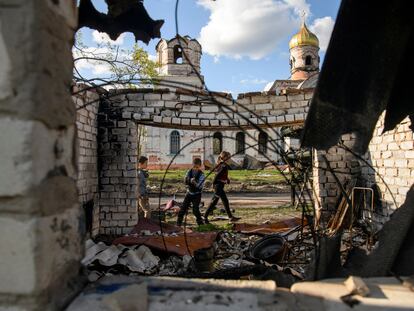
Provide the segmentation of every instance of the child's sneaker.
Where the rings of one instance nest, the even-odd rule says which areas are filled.
[[[242,218],[240,217],[232,216],[229,221],[229,222],[234,223],[232,222],[236,222]]]

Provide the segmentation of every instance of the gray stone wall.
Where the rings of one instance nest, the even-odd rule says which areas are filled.
[[[325,151],[313,150],[313,197],[316,210],[316,221],[323,223],[331,216],[335,213],[338,200],[341,194],[341,189],[338,184],[338,180],[345,190],[347,189],[347,184],[353,179],[357,178],[361,172],[360,164],[357,157],[340,145],[336,145]],[[341,136],[341,143],[348,148],[352,148],[355,141],[354,135],[350,134],[346,134]]]
[[[76,188],[75,139],[75,109],[69,93],[72,76],[72,58],[73,30],[77,23],[75,1],[19,0],[0,0],[0,145],[0,250],[0,310],[55,310],[63,307],[79,287],[77,280],[83,248],[82,233],[80,223],[80,211]]]
[[[383,134],[384,113],[379,120],[375,129],[374,136],[369,145],[369,149],[365,157],[370,166],[364,163],[362,171],[364,177],[367,181],[368,186],[374,184],[378,185],[384,215],[386,216],[391,213],[404,202],[407,192],[414,183],[414,145],[413,132],[410,128],[411,122],[408,118],[404,119],[396,128]]]
[[[99,173],[100,183],[99,187],[100,193],[100,217],[99,232],[103,234],[123,234],[129,232],[132,227],[136,224],[138,219],[137,208],[137,173],[136,169],[137,157],[137,125],[136,121],[124,119],[125,115],[116,107],[124,103],[116,97],[109,101],[101,103],[101,113],[99,117],[100,132],[101,132],[99,143],[99,153],[100,169]]]
[[[92,219],[88,219],[88,222],[91,221],[91,234],[95,235],[99,233],[99,206],[98,202],[99,196],[98,186],[99,182],[98,175],[98,137],[97,139],[98,123],[99,95],[94,91],[82,90],[82,86],[78,85],[73,90],[76,95],[72,97],[77,109],[76,128],[77,126],[77,159],[78,173],[77,184],[79,200],[81,207],[84,210],[86,218],[92,216]]]
[[[388,219],[389,215],[405,201],[406,194],[414,182],[414,144],[413,133],[410,127],[411,123],[408,118],[404,119],[394,130],[383,133],[384,114],[382,115],[377,124],[366,154],[358,157],[340,146],[335,146],[326,151],[314,151],[313,184],[315,196],[315,201],[318,216],[326,219],[335,212],[340,193],[340,189],[334,177],[327,169],[327,164],[323,157],[326,156],[330,165],[343,186],[352,179],[360,175],[360,186],[377,188],[380,192],[376,193],[376,212],[375,217],[377,221],[384,222]],[[351,148],[356,139],[353,135],[347,134],[342,137],[343,144],[349,148]]]

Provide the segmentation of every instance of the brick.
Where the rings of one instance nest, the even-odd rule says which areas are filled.
[[[165,105],[165,101],[147,101],[146,103],[147,107],[164,107]]]
[[[128,106],[133,107],[144,107],[146,105],[145,101],[129,101],[128,104]]]
[[[218,112],[219,111],[219,107],[214,105],[210,105],[206,106],[201,106],[201,112],[208,113]]]
[[[410,151],[405,151],[405,158],[410,159],[414,159],[414,150]]]
[[[162,94],[162,100],[166,100],[168,101],[172,100],[176,100],[178,99],[178,95],[174,93],[166,93]]]
[[[144,99],[147,100],[161,100],[161,94],[157,94],[149,93],[148,94],[144,94]]]
[[[203,119],[215,119],[215,114],[209,113],[199,113],[198,116],[198,118]]]
[[[125,111],[122,113],[122,117],[126,119],[130,119],[132,115],[132,113],[127,111]]]
[[[144,99],[144,94],[140,93],[129,93],[131,94],[127,94],[126,96],[129,101],[140,101]]]
[[[210,126],[210,121],[208,120],[200,120],[201,125],[204,126]]]
[[[294,101],[303,100],[305,99],[304,94],[295,94],[293,95],[288,95],[288,101]]]
[[[269,98],[271,103],[287,102],[285,101],[287,101],[287,97],[286,95],[283,95],[279,96],[270,96],[270,98]]]
[[[196,104],[194,105],[185,105],[182,107],[182,111],[191,112],[200,112],[200,106]]]
[[[259,104],[255,105],[255,109],[256,111],[263,110],[271,110],[273,109],[273,105],[269,103],[265,104]]]
[[[252,96],[251,99],[251,103],[254,104],[258,104],[269,103],[269,96],[265,95],[260,95],[258,96]]]
[[[50,130],[42,123],[35,121],[21,120],[9,118],[0,118],[0,142],[1,146],[8,146],[0,148],[0,157],[2,170],[0,176],[0,196],[10,196],[22,194],[30,188],[39,184],[56,165],[54,151],[59,132]],[[70,137],[70,133],[63,134],[62,139],[66,139],[68,144],[74,136]],[[68,152],[69,157],[72,155]],[[73,168],[68,167],[71,171]]]
[[[191,125],[198,126],[200,125],[200,120],[198,119],[191,119]]]
[[[153,121],[156,123],[162,123],[163,121],[163,117],[161,116],[154,116]]]
[[[188,118],[182,118],[181,120],[181,124],[184,125],[190,125],[190,119]]]
[[[4,293],[22,295],[41,293],[59,275],[60,282],[65,283],[73,275],[69,271],[75,274],[81,257],[82,239],[78,231],[80,214],[81,210],[75,203],[73,208],[67,210],[63,213],[44,217],[10,217],[0,216],[0,244],[6,250],[0,258],[1,269],[0,270],[0,292]]]

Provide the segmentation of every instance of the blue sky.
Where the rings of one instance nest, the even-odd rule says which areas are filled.
[[[324,54],[324,46],[329,39],[330,34],[341,0],[215,0],[180,0],[179,5],[179,13],[178,18],[180,34],[190,36],[199,40],[203,46],[203,54],[201,66],[206,83],[209,89],[217,91],[226,91],[235,94],[251,91],[261,91],[268,82],[278,79],[289,79],[289,54],[288,43],[292,35],[297,31],[301,21],[302,12],[306,12],[308,26],[316,33],[322,42],[321,53],[322,61]],[[164,19],[165,23],[161,30],[163,38],[172,38],[176,33],[174,12],[176,0],[145,0],[144,4],[152,19]],[[85,28],[81,31],[84,43],[89,46],[96,46],[96,32],[94,41],[93,31]],[[120,46],[127,49],[133,46],[134,42],[132,34],[126,34],[119,41]],[[151,55],[155,55],[157,39],[151,41],[148,46],[139,42]],[[104,0],[92,0],[97,9],[106,12],[106,5]],[[91,76],[91,68],[83,68],[85,75]]]

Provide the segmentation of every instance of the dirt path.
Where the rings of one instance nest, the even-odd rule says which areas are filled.
[[[229,193],[228,196],[231,206],[235,208],[255,208],[272,207],[276,207],[289,204],[290,202],[290,193]],[[202,200],[206,207],[211,199],[213,195],[212,193],[204,193]],[[159,197],[151,197],[150,202],[151,206],[157,207],[159,203]],[[161,199],[161,203],[162,205],[168,202],[173,196],[163,196]],[[182,201],[184,196],[182,195],[176,197],[176,201]]]
[[[273,222],[292,217],[301,217],[301,209],[296,209],[290,205],[290,193],[259,193],[232,193],[228,194],[231,208],[238,217],[241,217],[241,222],[254,223]],[[220,202],[210,220],[216,225],[222,226],[228,223],[227,216]],[[211,199],[212,195],[211,193],[204,193],[202,201],[205,205],[201,207],[201,211],[203,214]],[[150,204],[154,209],[158,208],[159,198],[155,196],[150,198]],[[195,225],[195,220],[190,209],[187,220],[187,224],[191,226]],[[175,223],[177,215],[168,213],[166,221],[170,223]],[[161,198],[161,205],[165,204],[173,197],[169,196],[165,196]],[[182,202],[184,196],[182,195],[176,197],[177,202]]]

